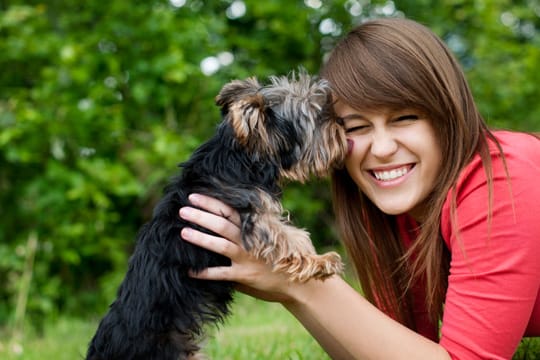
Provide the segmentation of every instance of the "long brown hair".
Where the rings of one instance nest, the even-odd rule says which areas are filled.
[[[441,210],[446,197],[462,170],[475,154],[480,153],[490,185],[491,165],[487,143],[488,136],[496,142],[477,108],[461,67],[444,42],[426,27],[411,20],[395,18],[369,20],[351,30],[335,47],[321,72],[322,76],[330,81],[335,96],[355,109],[374,110],[381,108],[416,108],[429,116],[437,137],[444,161],[435,186],[427,201],[431,211],[422,222],[417,239],[408,250],[404,249],[397,229],[396,216],[384,214],[361,192],[345,170],[336,170],[332,175],[332,185],[334,208],[342,240],[354,265],[366,297],[405,325],[414,328],[410,294],[411,286],[420,278],[426,287],[426,305],[432,321],[440,319],[447,286],[449,255],[440,234]],[[455,197],[450,204],[455,221]]]

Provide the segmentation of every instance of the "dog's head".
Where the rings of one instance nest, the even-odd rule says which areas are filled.
[[[330,86],[326,81],[315,79],[304,72],[300,72],[297,77],[294,73],[289,77],[270,77],[270,84],[263,86],[254,78],[243,80],[234,80],[223,87],[216,99],[216,103],[221,106],[224,119],[233,129],[236,140],[250,155],[262,160],[271,159],[281,167],[281,177],[304,182],[312,174],[316,176],[325,176],[331,168],[340,166],[347,152],[347,146],[344,130],[333,113]]]

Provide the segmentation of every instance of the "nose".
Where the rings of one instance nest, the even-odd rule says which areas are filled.
[[[396,152],[398,148],[398,144],[392,133],[386,129],[378,129],[372,134],[371,153],[375,156],[379,158],[386,158],[392,155]]]

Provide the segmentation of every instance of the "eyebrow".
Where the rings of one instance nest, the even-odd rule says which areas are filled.
[[[357,113],[351,113],[353,114],[348,114],[342,117],[337,117],[342,121],[349,120],[353,120],[357,119],[362,120],[367,120],[366,117],[361,114]],[[407,115],[402,115],[399,117],[413,117],[411,116],[419,117],[418,112],[419,111],[413,110],[409,110],[413,113],[409,114],[404,109],[403,112]],[[391,111],[386,114],[386,116],[391,117],[402,112],[403,111]]]
[[[356,119],[360,119],[364,120],[366,118],[360,114],[348,114],[339,118],[343,120]]]

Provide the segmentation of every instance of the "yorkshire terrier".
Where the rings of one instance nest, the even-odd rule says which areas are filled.
[[[135,249],[130,259],[127,273],[117,292],[117,297],[100,323],[87,351],[86,360],[180,360],[201,358],[200,345],[208,325],[221,323],[229,313],[234,286],[231,282],[199,280],[190,277],[187,272],[197,272],[209,267],[230,265],[230,259],[183,241],[180,237],[181,228],[188,226],[209,232],[179,218],[179,208],[190,204],[187,196],[192,193],[201,193],[219,199],[237,211],[241,217],[242,242],[245,249],[273,266],[274,270],[288,274],[292,281],[304,282],[310,279],[324,279],[343,270],[340,256],[334,252],[317,255],[306,231],[293,226],[284,215],[280,201],[282,181],[286,179],[304,182],[312,176],[325,177],[330,169],[341,166],[347,151],[347,145],[342,125],[333,114],[330,87],[326,80],[316,79],[302,71],[291,76],[271,77],[268,85],[263,86],[254,78],[233,81],[225,85],[216,98],[217,105],[221,107],[222,119],[213,137],[201,145],[181,167],[181,173],[169,183],[149,222],[140,229]]]

